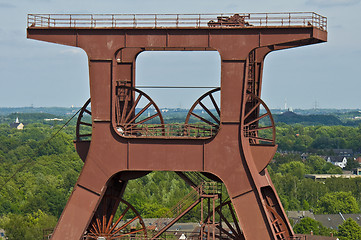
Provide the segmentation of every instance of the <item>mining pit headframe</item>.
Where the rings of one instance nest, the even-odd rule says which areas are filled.
[[[208,28],[212,29],[217,28],[263,28],[268,27],[272,28],[277,27],[314,27],[327,32],[327,18],[314,12],[289,12],[287,13],[247,13],[229,14],[225,13],[213,14],[28,14],[27,25],[30,28],[85,28],[89,29],[114,28],[148,28],[152,29],[157,28],[161,29],[198,28]]]

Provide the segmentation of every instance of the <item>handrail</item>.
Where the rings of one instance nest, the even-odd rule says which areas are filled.
[[[217,134],[218,130],[217,126],[199,123],[189,124],[139,124],[135,123],[126,125],[126,127],[118,126],[117,127],[118,132],[124,137],[129,138],[140,138],[144,137],[161,138],[192,138],[201,139],[213,137]]]
[[[190,205],[198,199],[199,199],[199,188],[195,189],[193,189],[182,199],[165,213],[156,221],[151,225],[155,227],[161,227],[162,225],[166,226],[169,222],[183,211]]]
[[[218,27],[222,28],[239,27],[244,27],[248,28],[257,27],[314,27],[326,31],[327,29],[327,18],[316,13],[312,12],[291,12],[289,13],[240,13],[236,14],[232,13],[206,14],[28,14],[27,25],[30,28],[211,28]],[[226,21],[237,15],[247,24],[234,24]]]
[[[202,182],[196,189],[192,189],[187,195],[165,213],[156,221],[151,225],[154,227],[161,227],[166,225],[173,219],[184,211],[192,204],[200,198],[202,194],[215,195],[220,194],[221,192],[221,184],[216,182]]]

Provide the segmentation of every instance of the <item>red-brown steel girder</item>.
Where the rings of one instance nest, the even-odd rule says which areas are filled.
[[[207,25],[210,19],[202,23],[201,14],[195,26],[189,27],[180,26],[179,16],[172,26],[158,27],[156,19],[154,27],[141,27],[134,14],[134,25],[122,27],[112,20],[112,26],[103,27],[91,22],[84,27],[79,26],[80,19],[70,17],[70,21],[59,26],[56,18],[31,15],[27,31],[28,38],[79,47],[85,50],[89,58],[92,129],[91,142],[76,144],[79,151],[82,147],[86,148],[86,160],[81,173],[52,237],[53,240],[67,239],[72,240],[81,239],[84,233],[88,229],[96,211],[102,207],[102,200],[115,176],[124,175],[120,180],[125,181],[145,174],[150,171],[186,171],[205,172],[213,175],[225,184],[238,220],[244,239],[283,239],[294,235],[268,173],[265,168],[277,149],[273,138],[259,136],[262,129],[258,122],[262,117],[258,108],[265,104],[260,100],[263,60],[268,53],[275,50],[295,47],[327,41],[325,20],[322,16],[312,13],[312,19],[305,18],[300,23],[292,24],[291,13],[278,24],[272,25],[265,20],[272,18],[261,18],[255,21],[251,14],[239,24],[237,16],[224,25],[223,21],[228,20],[220,17],[220,24]],[[180,138],[124,137],[118,129],[119,124],[118,120],[125,116],[123,111],[130,113],[123,107],[119,108],[119,103],[125,103],[116,92],[120,82],[129,89],[135,86],[135,63],[138,53],[149,50],[170,51],[219,51],[221,58],[220,114],[217,134],[208,138],[199,139],[190,137]],[[134,102],[136,98],[129,93],[129,99]],[[271,115],[267,109],[267,117]]]

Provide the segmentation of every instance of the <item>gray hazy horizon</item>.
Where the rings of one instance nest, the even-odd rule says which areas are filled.
[[[266,57],[263,75],[262,98],[271,109],[282,109],[286,105],[294,109],[313,109],[316,103],[318,108],[349,109],[361,109],[361,83],[360,79],[361,31],[359,24],[361,20],[361,0],[297,0],[293,1],[279,0],[274,1],[260,0],[245,2],[225,0],[221,2],[213,0],[205,1],[191,1],[187,0],[170,3],[164,0],[142,1],[138,0],[126,1],[105,0],[100,2],[93,0],[84,1],[56,0],[22,0],[16,1],[0,0],[0,85],[0,107],[20,107],[25,106],[44,107],[57,106],[61,107],[80,106],[89,98],[89,82],[88,59],[84,51],[76,48],[26,39],[26,17],[28,13],[162,13],[275,12],[312,11],[328,17],[328,42],[292,49],[272,52]],[[142,53],[137,63],[136,84],[160,81],[165,85],[174,84],[182,84],[186,86],[195,86],[209,84],[205,86],[219,85],[220,75],[219,57],[216,52],[174,53],[165,52],[161,54],[155,53]],[[204,91],[199,90],[162,92],[153,90],[148,92],[160,107],[177,108],[188,108]]]

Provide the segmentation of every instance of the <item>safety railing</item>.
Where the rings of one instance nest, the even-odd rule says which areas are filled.
[[[215,136],[218,131],[218,126],[214,125],[202,124],[129,124],[123,127],[118,125],[117,129],[121,136],[131,138],[147,137],[164,138],[196,138],[200,139],[205,138],[209,138]]]
[[[202,194],[210,195],[214,195],[221,194],[222,188],[222,184],[217,182],[203,182],[199,187]]]
[[[327,18],[316,13],[312,12],[291,12],[289,13],[238,13],[202,14],[28,14],[28,28],[34,28],[38,27],[43,28],[208,28],[255,27],[306,27],[311,26],[327,31]]]
[[[158,228],[159,231],[161,229],[168,224],[176,217],[182,213],[184,211],[192,204],[200,198],[199,192],[199,188],[195,189],[193,189],[182,199],[175,205],[165,213],[165,214],[152,224],[153,228]]]

